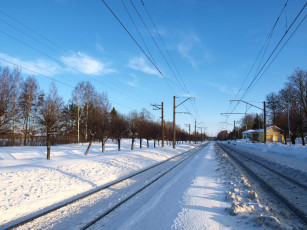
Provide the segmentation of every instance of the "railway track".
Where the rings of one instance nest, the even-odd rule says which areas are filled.
[[[185,152],[149,167],[122,178],[90,192],[65,203],[62,203],[37,214],[33,215],[29,215],[25,218],[13,221],[4,225],[0,226],[0,229],[8,230],[9,229],[46,229],[86,229],[93,225],[98,221],[115,210],[149,186],[193,156],[197,154],[206,144]]]
[[[233,160],[245,171],[254,179],[260,183],[263,188],[271,193],[299,218],[303,223],[307,224],[307,187],[305,181],[299,180],[294,176],[292,171],[285,166],[286,171],[281,169],[282,166],[277,164],[277,165],[273,162],[269,162],[265,159],[261,157],[255,157],[250,154],[242,152],[227,144],[218,143],[218,146]],[[271,164],[274,167],[270,167]]]

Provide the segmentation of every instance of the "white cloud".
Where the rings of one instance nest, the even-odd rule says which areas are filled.
[[[159,72],[155,69],[151,67],[148,65],[143,57],[135,57],[131,59],[130,58],[128,65],[129,68],[143,72],[147,74],[155,75],[160,76]]]
[[[199,65],[204,62],[207,62],[212,60],[212,55],[208,50],[203,47],[201,39],[196,35],[194,34],[186,34],[185,33],[184,38],[181,42],[180,41],[177,47],[180,54],[191,63],[192,66],[195,67]]]
[[[62,68],[56,63],[54,62],[41,59],[35,60],[34,61],[24,60],[20,58],[11,56],[3,53],[0,53],[0,58],[5,60],[7,61],[0,60],[1,64],[7,66],[9,66],[14,69],[15,65],[21,66],[20,67],[23,73],[28,74],[35,75],[36,73],[44,75],[49,76],[55,75],[61,72],[62,72]]]
[[[111,73],[116,72],[116,70],[109,67],[109,63],[103,63],[87,55],[79,53],[77,54],[73,54],[69,56],[61,56],[59,62],[62,62],[62,66],[55,62],[47,60],[42,59],[32,60],[26,60],[16,57],[14,57],[4,53],[0,53],[0,58],[4,60],[0,60],[1,65],[6,66],[13,68],[17,65],[21,68],[23,73],[28,74],[34,75],[39,74],[43,75],[50,76],[61,74],[67,72],[80,73],[84,74],[97,75],[103,75]]]
[[[73,54],[69,56],[62,56],[61,59],[64,64],[68,67],[68,69],[74,72],[80,72],[84,74],[97,75],[103,75],[111,73],[116,72],[116,70],[109,68],[109,64],[103,63],[85,54],[78,52],[78,54]]]
[[[213,87],[217,89],[221,92],[229,94],[237,94],[238,92],[238,88],[235,88],[224,85],[214,83],[210,82],[212,83],[207,83],[208,85]]]

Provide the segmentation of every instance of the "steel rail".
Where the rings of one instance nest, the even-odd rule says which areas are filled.
[[[101,214],[93,220],[81,228],[81,230],[83,230],[87,229],[95,224],[103,218],[114,211],[115,210],[122,205],[138,194],[158,180],[162,177],[167,174],[180,165],[191,157],[193,156],[206,146],[209,143],[205,143],[207,144],[203,145],[199,148],[193,153],[189,155],[181,161],[170,168],[148,183],[144,186],[139,189],[124,199],[112,207]]]
[[[10,225],[7,227],[3,228],[3,230],[10,230],[22,226],[39,218],[47,215],[55,211],[74,203],[79,201],[99,192],[124,181],[136,176],[156,167],[168,162],[174,159],[182,156],[194,150],[198,151],[202,146],[201,146],[189,150],[167,159],[158,163],[136,172],[123,177],[117,180],[108,183],[98,188],[89,191],[80,196],[77,195],[77,197],[69,200],[68,202],[63,201],[58,204],[52,205],[48,207],[54,207],[50,209],[47,207],[43,209],[48,209],[48,210],[32,216],[28,214],[27,216],[31,216],[32,217],[30,217],[11,225],[8,223],[14,222],[17,220],[13,220],[1,226],[0,227],[1,230],[3,226]],[[22,217],[18,219],[23,219]]]
[[[218,143],[217,145],[233,160],[245,171],[265,189],[268,191],[273,195],[282,203],[304,223],[307,224],[307,214],[303,211],[298,208],[294,204],[289,201],[272,186],[260,177],[240,160],[236,157],[235,157],[233,153],[230,153],[230,150],[239,154],[243,157],[247,158],[249,162],[250,161],[254,161],[252,162],[262,167],[263,167],[261,164],[256,161],[253,160],[248,158],[244,155],[242,155],[235,150],[231,149],[223,144]],[[275,170],[269,169],[265,167],[265,169],[267,169],[272,172],[270,173],[276,174],[280,176]],[[293,180],[288,178],[283,178],[290,182],[294,182]]]
[[[254,159],[250,157],[243,153],[242,152],[241,150],[234,149],[230,147],[227,146],[227,148],[232,149],[230,150],[234,151],[239,154],[243,157],[244,157],[260,165],[264,168],[274,173],[279,175],[281,177],[291,182],[292,183],[296,184],[298,186],[303,188],[307,190],[307,186],[304,184],[296,180],[295,180],[287,175],[277,171],[272,168],[271,168],[267,166],[262,163],[261,164],[261,160],[265,161],[269,161],[265,159],[261,156],[256,156],[257,158],[261,158],[259,159]],[[269,162],[275,163],[271,161],[270,161]]]

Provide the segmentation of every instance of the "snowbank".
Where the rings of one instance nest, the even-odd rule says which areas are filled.
[[[269,153],[275,155],[281,156],[286,158],[290,158],[291,160],[295,160],[307,162],[307,146],[297,145],[290,145],[292,146],[281,144],[283,143],[254,143],[246,141],[247,140],[240,140],[234,141],[230,141],[231,144],[236,144],[236,146],[242,148],[250,150],[255,150],[261,153]],[[226,142],[223,143],[227,143],[227,140]]]
[[[0,225],[42,209],[93,189],[131,173],[171,157],[194,147],[193,145],[184,144],[178,145],[175,150],[170,146],[153,148],[153,142],[150,148],[143,146],[142,151],[136,143],[134,152],[130,150],[131,139],[122,140],[122,146],[121,151],[117,151],[117,144],[110,141],[106,144],[106,153],[101,153],[101,146],[98,142],[93,144],[88,156],[83,155],[87,147],[87,144],[51,146],[51,161],[46,161],[46,147],[2,147],[0,150],[0,179],[1,183],[0,192]]]

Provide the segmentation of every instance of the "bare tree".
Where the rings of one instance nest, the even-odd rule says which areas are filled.
[[[131,140],[131,150],[134,150],[134,143],[137,136],[138,120],[139,119],[138,114],[136,111],[133,111],[129,113],[128,118],[128,127],[130,132]]]
[[[150,115],[149,111],[147,111],[144,107],[140,113],[139,112],[137,126],[137,131],[139,136],[140,144],[140,148],[142,148],[142,140],[146,134],[146,128],[145,130],[147,120],[149,119]]]
[[[47,141],[46,146],[47,144],[47,160],[50,160],[51,141],[51,137],[55,132],[59,131],[60,119],[61,118],[63,101],[61,97],[59,97],[57,91],[56,87],[54,83],[53,82],[50,88],[48,96],[46,98],[43,102],[39,112],[40,112],[41,117],[40,118],[40,122],[45,128],[46,129]]]
[[[77,105],[77,124],[78,142],[79,144],[80,138],[80,122],[84,111],[85,111],[84,126],[84,136],[86,141],[87,141],[88,131],[88,123],[89,109],[89,105],[93,102],[91,101],[95,92],[94,86],[88,81],[86,82],[83,81],[78,83],[73,92],[73,101],[75,101]]]
[[[127,121],[122,115],[117,115],[119,116],[114,117],[112,123],[111,122],[111,127],[112,137],[116,139],[118,144],[118,151],[120,151],[121,144],[120,146],[121,139],[123,136],[127,134],[128,130],[128,126]]]
[[[307,119],[307,71],[303,71],[302,69],[297,69],[288,77],[289,83],[288,83],[293,90],[295,94],[294,94],[301,106],[305,116],[305,119]]]
[[[4,131],[3,129],[8,125],[11,119],[10,112],[10,105],[12,101],[12,99],[14,95],[14,84],[13,80],[12,75],[8,67],[2,68],[0,66],[0,84],[1,82],[0,91],[0,130]]]
[[[35,104],[35,100],[36,100],[39,94],[39,87],[37,82],[35,78],[31,77],[28,77],[22,84],[21,89],[21,93],[18,99],[18,104],[19,108],[20,116],[24,121],[23,127],[24,131],[24,144],[25,146],[27,142],[27,138],[30,133],[29,132],[29,128],[31,124],[31,115],[32,109]]]
[[[105,93],[97,94],[99,93],[94,93],[93,99],[93,103],[89,104],[88,129],[89,127],[90,139],[89,146],[85,154],[86,156],[91,146],[92,142],[96,136],[98,137],[102,144],[102,152],[106,151],[105,150],[105,144],[109,137],[110,132],[109,128],[110,124],[109,114],[110,106],[108,98],[106,94]]]
[[[17,100],[19,95],[20,89],[19,91],[20,77],[20,69],[16,68],[15,67],[13,74],[14,88],[12,108],[12,123],[13,141],[13,145],[15,145],[15,124],[16,120],[17,104]]]

